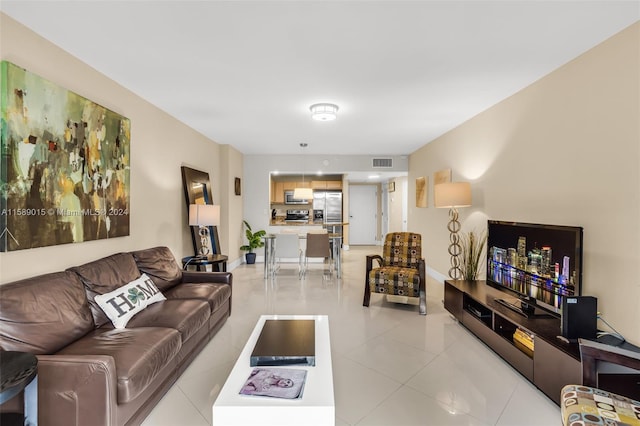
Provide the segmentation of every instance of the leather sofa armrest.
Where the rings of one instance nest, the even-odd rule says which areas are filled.
[[[196,271],[182,271],[182,282],[199,283],[216,283],[227,284],[232,285],[232,281],[233,277],[232,273],[228,272],[218,272]]]
[[[100,426],[111,426],[116,424],[117,386],[117,379],[114,359],[110,356],[92,355],[37,355],[38,361],[38,408],[40,413],[47,413],[46,417],[41,415],[39,421],[40,426],[60,425],[71,426],[81,426],[85,425]]]

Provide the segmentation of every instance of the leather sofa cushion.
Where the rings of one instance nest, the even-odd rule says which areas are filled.
[[[124,404],[136,398],[154,379],[161,371],[171,363],[175,363],[175,358],[181,348],[181,337],[178,331],[170,328],[150,327],[143,327],[132,329],[114,329],[102,328],[94,330],[84,337],[61,350],[58,354],[63,355],[103,355],[112,356],[115,362],[117,379],[117,399],[119,404]]]
[[[130,319],[127,328],[150,327],[163,327],[176,329],[180,332],[182,343],[186,342],[189,338],[197,332],[202,326],[206,324],[210,316],[209,306],[205,301],[197,300],[185,300],[176,299],[172,300],[167,300],[150,305]]]
[[[176,285],[182,281],[182,270],[176,261],[174,256],[168,247],[155,247],[148,249],[131,252],[140,271],[147,274],[154,282],[157,287],[163,292]]]
[[[215,312],[228,301],[231,296],[231,286],[226,284],[208,283],[182,283],[182,284],[169,290],[169,291],[164,294],[167,299],[199,299],[204,300],[209,304],[211,312]]]
[[[20,351],[38,354],[52,354],[71,342],[83,336],[95,328],[82,283],[76,275],[70,272],[56,272],[9,283],[0,286],[0,349],[10,351]]]
[[[82,265],[67,269],[79,275],[86,291],[86,295],[94,320],[95,326],[99,327],[110,321],[99,306],[94,300],[94,296],[108,293],[136,279],[141,275],[139,270],[132,255],[128,253],[119,253]]]

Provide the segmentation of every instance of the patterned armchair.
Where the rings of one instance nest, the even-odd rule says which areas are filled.
[[[363,306],[369,306],[371,293],[376,293],[419,298],[419,311],[420,315],[426,315],[425,264],[421,251],[421,234],[406,232],[388,233],[383,248],[383,256],[369,254],[366,258],[366,271]],[[374,259],[380,264],[378,268],[373,267]]]
[[[580,350],[583,370],[582,385],[574,384],[565,385],[561,392],[561,407],[562,425],[567,426],[579,425],[584,426],[622,425],[629,426],[640,426],[640,401],[600,388],[598,382],[598,365],[601,361],[636,370],[640,370],[640,353],[608,345],[580,339]],[[638,395],[638,388],[636,384],[633,389]]]

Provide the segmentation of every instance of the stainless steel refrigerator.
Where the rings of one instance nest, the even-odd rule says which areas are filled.
[[[313,217],[314,223],[342,223],[342,192],[338,191],[314,191],[313,208],[314,215]]]

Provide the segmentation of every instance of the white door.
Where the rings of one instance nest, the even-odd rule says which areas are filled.
[[[374,185],[349,185],[349,245],[373,245],[377,244],[377,187]]]

